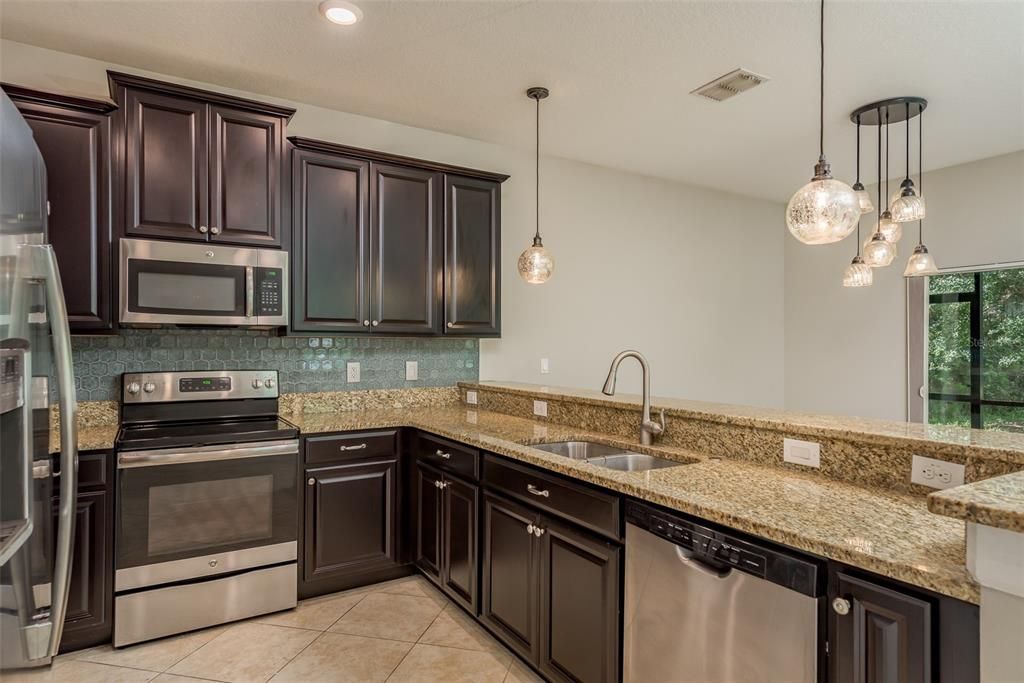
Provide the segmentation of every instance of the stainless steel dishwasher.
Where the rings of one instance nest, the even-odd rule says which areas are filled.
[[[818,624],[822,612],[824,575],[818,564],[766,545],[759,545],[632,501],[627,504],[624,624],[624,683],[809,682],[818,681]]]

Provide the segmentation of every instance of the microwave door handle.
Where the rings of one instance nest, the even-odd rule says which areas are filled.
[[[250,319],[254,314],[254,268],[251,266],[245,266],[245,287],[246,291],[245,296],[245,316]]]
[[[77,498],[78,471],[77,434],[77,406],[72,361],[71,344],[67,311],[56,257],[51,245],[21,245],[21,252],[26,258],[25,264],[30,271],[28,277],[45,282],[47,319],[51,329],[57,378],[59,390],[61,462],[60,495],[57,530],[56,556],[54,564],[50,608],[50,633],[48,655],[52,657],[57,655],[63,630],[69,592]]]

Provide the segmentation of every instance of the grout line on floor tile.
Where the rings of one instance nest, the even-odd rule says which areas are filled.
[[[328,632],[340,621],[353,609],[364,600],[366,596],[370,592],[366,592],[360,599],[355,602],[347,609],[333,622],[325,629],[323,631],[324,633]]]

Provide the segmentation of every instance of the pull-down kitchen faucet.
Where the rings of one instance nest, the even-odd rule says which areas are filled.
[[[640,427],[640,444],[645,445],[651,445],[654,437],[663,433],[665,428],[665,421],[664,408],[660,412],[660,422],[656,422],[651,419],[650,384],[650,367],[645,357],[637,351],[627,350],[617,354],[613,360],[607,377],[602,389],[603,393],[610,396],[614,395],[618,368],[622,360],[629,357],[636,358],[642,367],[643,390],[642,420]]]

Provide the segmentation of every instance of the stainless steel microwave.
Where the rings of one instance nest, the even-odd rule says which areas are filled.
[[[120,239],[119,296],[119,322],[126,325],[213,325],[259,327],[285,326],[288,318],[288,255],[287,251],[150,240]]]

